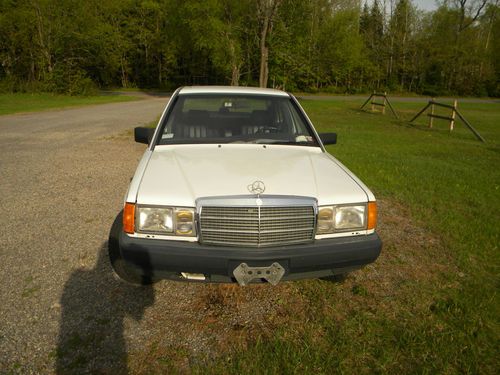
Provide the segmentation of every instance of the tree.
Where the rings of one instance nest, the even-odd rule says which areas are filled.
[[[379,5],[378,0],[374,0],[370,9],[365,2],[360,18],[360,24],[359,31],[365,45],[365,51],[366,59],[361,72],[363,80],[370,82],[369,85],[373,88],[380,88],[385,62],[387,55],[382,52],[386,49],[384,45],[384,16]]]
[[[243,58],[243,45],[247,31],[246,27],[248,20],[248,16],[251,9],[251,1],[244,1],[234,2],[227,0],[212,0],[201,2],[188,2],[186,7],[189,20],[188,23],[194,35],[194,44],[198,49],[207,51],[212,63],[228,77],[232,85],[238,86],[241,74],[241,69],[244,63]]]
[[[268,59],[269,61],[269,48],[267,40],[273,29],[273,23],[282,2],[282,0],[257,0],[257,17],[260,29],[259,41],[260,53],[260,62],[259,85],[261,87],[267,87],[269,74]]]
[[[409,61],[414,49],[415,43],[413,39],[415,27],[417,21],[416,16],[416,10],[409,0],[398,0],[393,14],[390,20],[389,27],[389,37],[391,41],[390,46],[390,60],[388,72],[388,80],[391,81],[394,73],[401,90],[404,90],[407,81],[411,76],[412,67]]]
[[[323,80],[328,79],[336,86],[343,86],[347,92],[354,92],[359,83],[363,66],[366,62],[363,52],[363,41],[361,36],[357,33],[359,21],[357,11],[342,11],[335,14],[324,22],[320,34],[319,46],[321,58],[319,62],[322,72]]]

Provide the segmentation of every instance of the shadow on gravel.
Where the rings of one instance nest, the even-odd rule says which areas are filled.
[[[61,300],[61,307],[62,313],[56,359],[56,374],[79,373],[124,374],[128,373],[126,344],[124,337],[124,318],[130,317],[138,321],[142,319],[145,308],[153,304],[154,300],[154,289],[150,286],[136,286],[126,283],[115,278],[108,258],[107,250],[108,246],[107,242],[101,246],[96,264],[92,270],[81,269],[74,271],[66,283]]]

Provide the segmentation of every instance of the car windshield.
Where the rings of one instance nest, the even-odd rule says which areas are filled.
[[[297,107],[289,97],[233,94],[196,94],[184,95],[180,94],[177,98],[171,110],[162,125],[161,137],[158,142],[160,145],[171,144],[212,143],[242,143],[275,144],[318,146],[315,136]]]

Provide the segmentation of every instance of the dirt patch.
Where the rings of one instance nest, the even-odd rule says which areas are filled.
[[[245,288],[228,284],[199,284],[175,283],[176,289],[183,289],[177,299],[169,302],[170,308],[168,312],[157,307],[164,302],[157,294],[156,312],[150,316],[150,322],[161,329],[151,327],[158,332],[146,345],[146,347],[131,354],[131,370],[136,373],[163,372],[170,369],[183,372],[188,371],[191,365],[215,359],[235,349],[243,349],[259,337],[267,337],[278,327],[289,319],[288,304],[302,303],[301,296],[295,292],[292,283],[283,283],[275,287],[268,284],[251,285]],[[173,282],[163,282],[165,287]]]
[[[394,318],[404,310],[428,310],[432,297],[421,298],[422,291],[434,285],[446,282],[445,275],[456,270],[439,237],[415,224],[405,207],[393,201],[383,200],[379,203],[379,233],[384,243],[383,251],[377,262],[351,274],[341,284],[323,280],[312,280],[282,283],[275,287],[267,284],[245,287],[223,284],[185,284],[162,282],[159,287],[155,311],[148,319],[157,327],[163,327],[142,349],[134,351],[130,358],[131,370],[136,373],[157,372],[172,370],[189,373],[192,365],[223,357],[234,350],[242,350],[260,338],[268,338],[279,330],[291,339],[302,336],[305,324],[313,322],[318,316],[325,317],[341,322],[356,310],[375,315],[380,314]],[[174,286],[177,291],[177,300],[169,300],[167,312],[157,305],[168,299],[168,292],[162,288]],[[318,340],[322,334],[318,331]]]

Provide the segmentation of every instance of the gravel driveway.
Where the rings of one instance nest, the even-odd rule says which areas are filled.
[[[166,102],[166,98],[151,97],[139,101],[37,113],[0,116],[0,324],[0,373],[78,373],[87,372],[112,373],[143,372],[142,363],[153,350],[157,357],[182,347],[188,351],[175,366],[178,370],[190,366],[182,362],[198,353],[210,357],[214,341],[226,340],[228,332],[257,324],[279,312],[272,305],[288,287],[284,286],[272,289],[258,286],[239,293],[238,304],[225,313],[220,326],[216,321],[227,294],[233,293],[234,289],[207,285],[163,281],[152,287],[133,287],[117,279],[109,264],[106,250],[108,232],[115,217],[121,209],[123,196],[145,146],[133,143],[130,129],[158,118]],[[251,304],[258,292],[259,305]]]
[[[106,320],[98,309],[107,308],[115,315],[124,312],[115,306],[100,305],[96,299],[105,300],[110,285],[119,290],[118,284],[114,284],[104,254],[99,251],[105,243],[110,223],[120,208],[122,196],[143,147],[129,142],[113,142],[105,137],[121,133],[139,124],[154,120],[161,111],[167,99],[155,99],[29,114],[0,116],[0,250],[0,302],[0,370],[17,370],[21,372],[51,372],[57,359],[58,335],[63,330],[92,314]],[[141,301],[151,305],[151,292]]]

